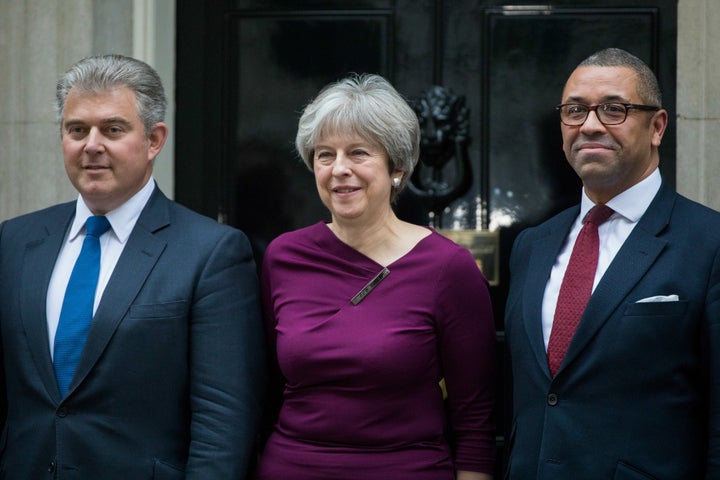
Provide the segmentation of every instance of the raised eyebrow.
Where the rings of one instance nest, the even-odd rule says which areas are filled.
[[[375,147],[370,143],[359,142],[350,144],[344,150],[351,151],[359,149],[369,150]],[[319,150],[330,151],[335,151],[338,149],[332,146],[319,144],[314,147],[313,154],[316,154]]]
[[[132,123],[125,119],[121,117],[111,117],[106,119],[101,120],[100,124],[103,126],[118,124],[122,125],[126,128],[132,128]],[[80,119],[70,119],[63,122],[64,128],[68,128],[78,126],[84,126],[88,124]]]
[[[78,126],[83,126],[86,124],[83,121],[74,119],[70,119],[63,122],[63,127],[66,128]]]
[[[366,150],[372,150],[376,148],[380,148],[378,146],[366,141],[362,141],[362,142],[353,143],[349,145],[348,146],[348,150],[359,150],[357,149]]]
[[[609,95],[602,98],[598,103],[629,103],[628,99],[625,98],[619,95]],[[580,104],[587,105],[592,105],[583,97],[579,97],[571,96],[566,99],[564,103]]]
[[[115,124],[120,124],[129,129],[130,128],[132,127],[132,123],[125,119],[121,117],[109,117],[111,118],[104,119],[100,122],[104,126]]]

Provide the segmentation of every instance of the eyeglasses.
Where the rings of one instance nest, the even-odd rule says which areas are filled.
[[[628,112],[631,109],[646,111],[659,111],[660,107],[627,103],[603,103],[591,106],[577,103],[569,103],[556,106],[555,108],[560,114],[560,118],[562,123],[569,126],[580,126],[585,122],[590,112],[594,111],[599,121],[604,125],[616,125],[621,124],[626,120]]]

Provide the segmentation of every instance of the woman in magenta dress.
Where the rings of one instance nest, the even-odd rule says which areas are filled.
[[[266,250],[261,280],[266,321],[282,391],[282,401],[274,428],[262,452],[258,467],[259,480],[491,480],[495,453],[492,413],[494,401],[494,325],[487,283],[469,252],[432,230],[399,220],[390,205],[409,179],[419,155],[419,125],[415,113],[389,83],[377,75],[354,76],[327,86],[306,108],[299,122],[296,147],[315,178],[320,198],[331,214],[331,223],[320,223],[277,237]]]

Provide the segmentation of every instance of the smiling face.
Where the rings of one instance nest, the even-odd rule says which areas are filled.
[[[577,126],[561,125],[564,151],[568,161],[582,181],[587,194],[594,202],[604,203],[636,184],[653,172],[659,163],[658,149],[667,124],[667,113],[664,109],[657,112],[647,112],[630,109],[623,124],[606,126],[601,123],[594,112],[590,113],[584,124]],[[632,69],[624,67],[610,67],[589,66],[576,68],[566,83],[561,103],[579,103],[589,105],[610,102],[644,104],[637,92],[637,75]]]
[[[122,205],[146,184],[152,173],[153,160],[161,150],[167,135],[167,128],[164,123],[157,123],[148,136],[138,115],[134,91],[127,88],[118,88],[98,93],[71,90],[66,99],[61,131],[65,168],[71,182],[93,213],[104,214]]]
[[[323,137],[315,147],[313,157],[313,170],[319,195],[325,206],[330,210],[334,223],[346,221],[356,221],[372,223],[391,213],[390,199],[393,177],[400,177],[399,171],[390,176],[388,155],[381,146],[371,143],[356,134],[336,134]]]

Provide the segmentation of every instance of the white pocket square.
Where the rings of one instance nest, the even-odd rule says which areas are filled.
[[[679,301],[679,296],[675,294],[670,295],[661,295],[644,298],[635,302],[638,303],[662,302],[675,302]]]

